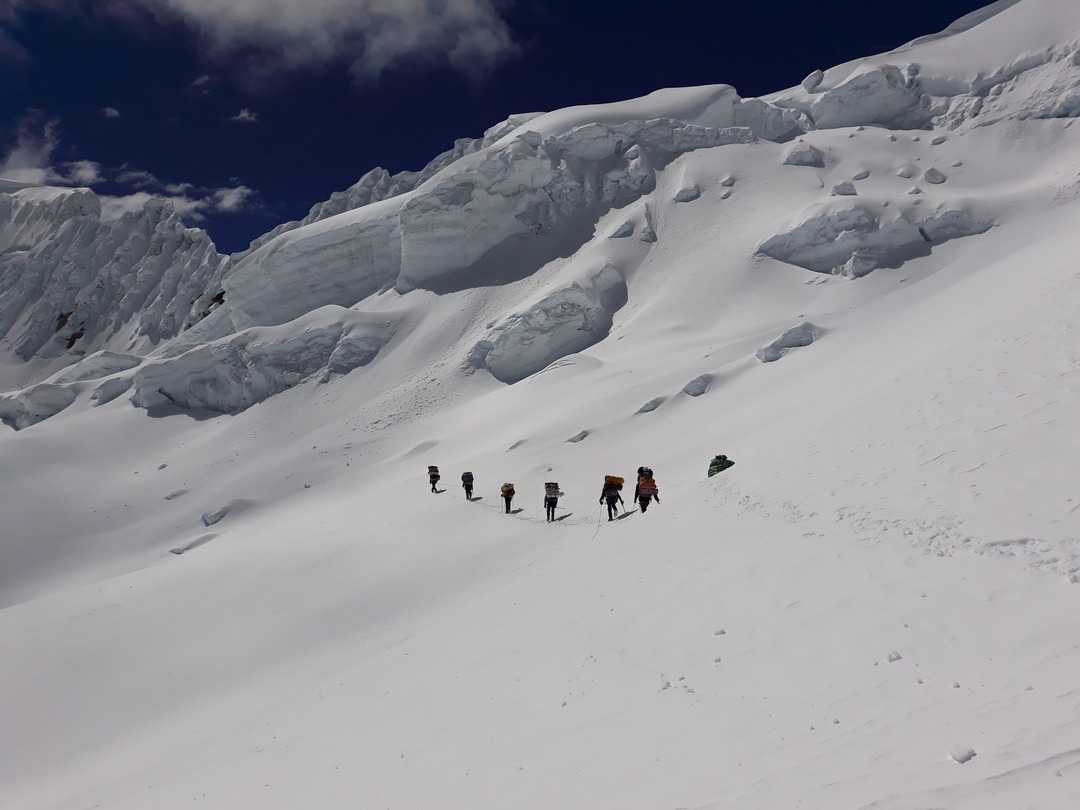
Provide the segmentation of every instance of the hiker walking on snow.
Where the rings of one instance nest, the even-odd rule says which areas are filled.
[[[657,503],[660,503],[657,486],[653,477],[653,473],[651,469],[647,467],[638,467],[638,480],[635,490],[635,500],[639,503],[641,512],[645,513],[652,498],[655,498]]]
[[[462,483],[465,493],[465,497],[471,501],[472,497],[474,478],[473,473],[469,472],[464,472],[461,477]]]
[[[605,476],[605,480],[600,499],[600,503],[607,502],[608,520],[611,522],[618,513],[617,504],[624,504],[620,492],[624,479],[613,476]]]
[[[505,511],[508,515],[511,511],[511,503],[516,491],[512,483],[504,483],[501,488],[501,495],[505,502]]]
[[[545,492],[544,503],[547,519],[550,522],[555,520],[555,510],[557,506],[559,496],[563,494],[560,490],[557,482],[547,482],[545,485]]]
[[[439,471],[437,466],[431,465],[428,468],[429,479],[431,486],[431,492],[438,493],[437,484],[440,479]]]

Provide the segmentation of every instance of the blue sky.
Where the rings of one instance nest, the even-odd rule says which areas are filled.
[[[727,82],[745,97],[766,94],[795,84],[811,71],[896,47],[987,4],[986,0],[775,0],[756,3],[698,0],[262,0],[0,0],[0,177],[94,187],[114,213],[139,204],[148,195],[172,197],[190,224],[206,228],[224,253],[243,249],[251,239],[284,221],[302,217],[311,205],[352,184],[370,167],[415,171],[459,137],[474,137],[511,114],[629,98],[663,87]]]

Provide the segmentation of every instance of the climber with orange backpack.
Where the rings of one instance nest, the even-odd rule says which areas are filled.
[[[654,497],[656,502],[660,503],[657,486],[653,476],[653,471],[647,467],[643,466],[638,468],[638,480],[635,490],[635,499],[640,505],[640,509],[642,513],[646,512],[648,505]]]
[[[605,478],[600,500],[601,505],[606,501],[609,521],[614,520],[614,517],[618,512],[616,504],[625,504],[620,493],[624,482],[624,478],[608,475]]]
[[[511,503],[515,493],[514,485],[511,483],[504,483],[501,487],[501,495],[505,502],[505,510],[508,515],[511,511]]]

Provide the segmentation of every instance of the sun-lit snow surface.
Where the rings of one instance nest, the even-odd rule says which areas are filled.
[[[1080,220],[1080,134],[1071,119],[1041,116],[1076,83],[1080,12],[1072,3],[1023,0],[887,55],[823,72],[772,99],[741,116],[730,88],[672,91],[632,102],[523,117],[519,127],[441,167],[425,183],[283,232],[236,262],[217,310],[152,356],[109,345],[61,369],[50,357],[1,369],[24,386],[0,400],[0,413],[21,430],[0,433],[0,718],[0,807],[537,808],[789,807],[1002,810],[1080,807],[1077,676],[1080,666],[1080,462],[1080,279],[1073,245]],[[630,475],[643,462],[655,469],[663,502],[609,524],[597,504],[603,474]],[[832,93],[817,115],[863,110],[855,125],[816,130],[815,96]],[[565,492],[556,524],[543,522],[542,482],[556,479]],[[517,484],[516,515],[501,514],[498,484]],[[737,466],[706,480],[710,457],[723,451]],[[474,471],[478,501],[465,502],[457,476]],[[444,493],[428,492],[426,465],[440,465]],[[926,105],[933,129],[903,129]],[[563,189],[545,207],[538,189]]]

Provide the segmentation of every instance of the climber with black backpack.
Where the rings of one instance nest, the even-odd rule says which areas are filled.
[[[618,513],[617,504],[624,504],[620,491],[624,483],[624,479],[619,477],[608,475],[605,479],[599,503],[603,504],[606,500],[608,513],[608,520],[612,521]]]
[[[645,513],[649,504],[654,497],[657,503],[660,503],[657,486],[653,476],[653,471],[647,467],[643,466],[638,468],[638,480],[635,490],[635,500],[639,503],[641,512]]]
[[[431,487],[431,492],[438,493],[437,484],[440,479],[438,467],[434,465],[429,465],[428,468],[429,480]]]
[[[555,520],[555,510],[560,496],[564,494],[560,490],[557,482],[545,482],[545,491],[544,504],[546,512],[547,521],[551,522]]]
[[[466,498],[471,500],[472,498],[474,479],[473,473],[468,471],[462,473],[461,477],[462,485],[464,489]]]

